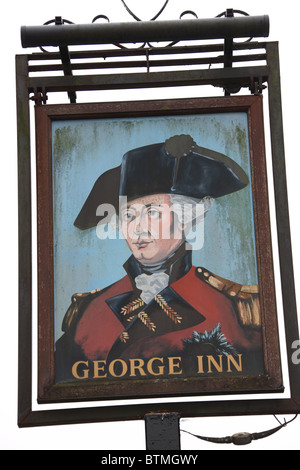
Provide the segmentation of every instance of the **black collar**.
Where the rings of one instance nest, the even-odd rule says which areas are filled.
[[[189,245],[185,242],[180,245],[180,246],[161,266],[160,271],[166,272],[170,277],[169,284],[173,283],[185,275],[189,271],[192,266],[192,253]],[[123,266],[129,277],[134,288],[135,286],[134,279],[139,275],[143,273],[147,273],[146,265],[145,267],[135,259],[132,254],[131,257],[127,260]]]

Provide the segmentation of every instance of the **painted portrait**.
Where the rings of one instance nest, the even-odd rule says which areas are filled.
[[[59,120],[52,121],[53,222],[53,238],[55,382],[95,380],[99,382],[183,378],[207,378],[225,376],[258,376],[264,373],[261,303],[257,264],[248,114],[242,111],[178,115],[105,117],[89,119]]]

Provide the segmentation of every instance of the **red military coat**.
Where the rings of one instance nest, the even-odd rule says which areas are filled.
[[[191,345],[198,346],[205,344],[215,348],[215,354],[231,351],[246,353],[261,351],[261,342],[259,296],[256,286],[243,286],[218,277],[204,269],[188,266],[182,276],[177,277],[146,306],[140,297],[140,293],[134,286],[133,279],[129,274],[107,288],[86,294],[75,294],[72,299],[72,303],[64,319],[64,328],[67,341],[62,339],[61,343],[65,343],[73,350],[71,362],[76,360],[103,360],[110,361],[117,358],[125,360],[132,358],[147,358],[175,355],[184,355]]]

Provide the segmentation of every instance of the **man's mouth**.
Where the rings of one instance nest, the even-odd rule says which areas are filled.
[[[153,242],[150,240],[139,240],[135,242],[133,242],[139,250],[140,249],[145,248],[151,243]]]

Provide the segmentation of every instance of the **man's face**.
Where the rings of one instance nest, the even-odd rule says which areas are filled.
[[[159,195],[151,195],[139,198],[129,202],[121,211],[121,224],[122,232],[128,246],[137,260],[145,264],[156,264],[163,260],[172,254],[182,242],[183,232],[183,228],[171,210],[171,206],[170,197],[164,193]]]

